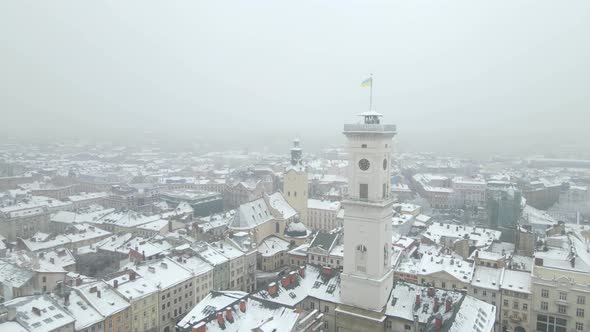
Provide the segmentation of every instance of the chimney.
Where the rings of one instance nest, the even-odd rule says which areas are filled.
[[[332,276],[332,268],[327,266],[323,266],[325,267],[322,267],[322,273],[321,273],[323,276],[330,277]]]
[[[118,281],[119,280],[115,279],[113,281],[113,286],[114,288],[118,288]]]
[[[64,304],[65,306],[69,306],[70,302],[70,294],[69,292],[65,292],[64,295]]]
[[[172,222],[170,219],[168,222],[168,231],[171,232],[173,231]]]
[[[297,281],[297,273],[295,271],[291,271],[289,274],[290,283],[292,284]]]
[[[40,309],[36,307],[32,307],[32,311],[35,315],[40,316],[41,314],[41,313]]]
[[[445,312],[448,312],[452,310],[453,302],[451,297],[449,297],[446,299],[445,306]]]
[[[273,282],[268,285],[268,293],[272,296],[274,296],[277,292],[277,284],[274,282]]]
[[[299,269],[299,274],[303,279],[305,276],[305,268],[304,266],[300,266]]]
[[[475,251],[475,258],[479,258],[479,251]]]
[[[202,322],[198,324],[194,326],[193,325],[192,332],[206,332],[206,322]]]
[[[232,311],[231,307],[226,307],[225,312],[225,319],[229,322],[233,322]]]
[[[241,301],[240,299],[240,302],[239,307],[241,312],[245,313],[246,311],[246,301],[242,299]]]
[[[129,280],[132,281],[136,279],[136,275],[135,271],[130,271],[129,274]]]
[[[290,278],[284,277],[281,280],[281,285],[285,288],[289,286],[290,284]]]
[[[433,309],[434,313],[438,312],[439,308],[439,301],[438,297],[435,297],[434,300],[434,304]]]
[[[428,289],[428,293],[427,293],[429,297],[433,297],[435,293],[435,291],[434,287],[429,287]]]
[[[415,299],[415,305],[418,306],[420,305],[421,299],[420,294],[416,294]]]
[[[225,322],[223,318],[223,314],[221,311],[217,313],[217,321],[219,325],[221,328],[225,328]]]
[[[89,293],[95,293],[97,291],[97,287],[96,286],[92,286],[94,287],[91,287],[89,291],[91,292]]]
[[[98,290],[97,290],[96,294],[97,292],[97,297],[100,298],[101,298],[101,292],[102,291]]]
[[[75,282],[76,284],[76,286],[80,286],[82,283],[82,279],[79,277],[77,277]]]
[[[442,315],[438,314],[435,319],[435,331],[437,331],[441,330],[443,320]]]

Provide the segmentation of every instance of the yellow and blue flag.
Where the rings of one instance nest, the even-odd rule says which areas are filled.
[[[372,77],[370,77],[366,79],[361,83],[361,87],[371,87],[372,85],[373,80]]]

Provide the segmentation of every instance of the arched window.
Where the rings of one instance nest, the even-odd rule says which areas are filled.
[[[365,245],[359,244],[356,248],[356,254],[355,259],[356,267],[357,271],[362,272],[366,272],[367,253],[367,249]]]

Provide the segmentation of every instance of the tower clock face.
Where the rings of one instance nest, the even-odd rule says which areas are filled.
[[[369,160],[365,159],[361,159],[359,162],[359,168],[364,171],[368,170],[370,166],[370,164]]]
[[[386,170],[388,165],[387,159],[384,159],[383,162],[383,169]]]

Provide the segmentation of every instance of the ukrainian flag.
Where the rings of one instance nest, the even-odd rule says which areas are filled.
[[[371,87],[372,85],[373,80],[372,77],[370,77],[366,79],[361,83],[361,87]]]

